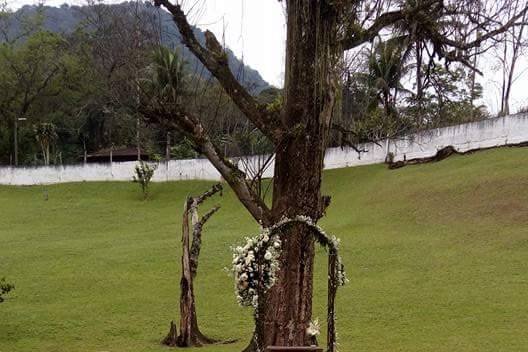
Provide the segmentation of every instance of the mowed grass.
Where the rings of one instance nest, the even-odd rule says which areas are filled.
[[[338,331],[341,351],[528,351],[528,148],[492,150],[448,159],[439,163],[408,167],[392,171],[381,165],[336,170],[325,173],[324,190],[334,198],[323,224],[325,230],[342,238],[342,253],[351,283],[338,292]],[[169,321],[178,319],[181,208],[187,194],[199,194],[212,184],[205,182],[176,182],[153,185],[151,201],[141,201],[138,185],[130,183],[98,183],[68,184],[47,187],[50,200],[44,201],[44,187],[0,187],[0,274],[15,283],[16,289],[0,307],[0,351],[168,351],[158,343],[167,334]],[[230,245],[240,243],[244,236],[256,233],[257,227],[229,190],[221,197],[208,202],[201,210],[220,202],[222,208],[206,226],[196,290],[199,320],[203,333],[219,339],[240,339],[236,344],[205,347],[202,351],[240,351],[249,338],[252,328],[251,312],[236,306],[232,280],[222,269],[230,264]],[[324,251],[318,250],[313,316],[325,322],[326,264]]]

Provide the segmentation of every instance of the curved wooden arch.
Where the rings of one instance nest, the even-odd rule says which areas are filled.
[[[327,308],[327,352],[336,352],[336,338],[335,315],[335,300],[338,287],[344,285],[344,282],[340,282],[339,272],[343,270],[343,265],[340,260],[338,252],[338,248],[332,239],[317,225],[308,217],[298,216],[291,219],[285,219],[267,229],[270,235],[272,235],[279,231],[284,227],[293,223],[298,223],[306,225],[314,236],[316,241],[322,246],[328,250],[328,285]]]

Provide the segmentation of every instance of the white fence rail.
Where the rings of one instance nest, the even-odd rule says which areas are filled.
[[[331,148],[327,150],[325,158],[325,169],[332,169],[380,163],[384,162],[386,157],[389,152],[393,153],[395,161],[406,159],[421,158],[435,155],[438,150],[450,145],[460,152],[476,149],[528,142],[528,113],[510,116],[426,131],[398,140],[384,141],[378,144],[366,144],[359,147],[363,152],[359,154],[351,148]],[[120,162],[119,163],[76,165],[68,166],[32,167],[0,167],[0,185],[30,185],[93,181],[131,181],[136,162]],[[175,160],[160,163],[153,180],[159,182],[181,180],[220,180],[220,175],[207,159],[193,159],[191,160]],[[266,171],[265,176],[270,177],[273,173],[273,164]]]

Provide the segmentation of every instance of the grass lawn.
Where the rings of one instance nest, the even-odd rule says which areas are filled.
[[[392,171],[381,165],[334,170],[325,173],[324,188],[333,198],[332,206],[322,224],[326,231],[342,238],[342,252],[351,283],[338,293],[338,334],[342,352],[377,351],[528,351],[528,148],[505,148],[456,157],[438,163],[407,167]],[[179,229],[185,195],[200,193],[211,184],[204,182],[177,182],[153,185],[151,200],[143,203],[137,183],[89,183],[48,186],[49,201],[44,201],[44,187],[0,187],[0,273],[17,286],[0,307],[0,352],[35,351],[169,351],[158,343],[167,333],[170,320],[178,318],[180,237]],[[237,344],[206,347],[200,351],[240,351],[250,337],[252,326],[251,311],[236,306],[232,280],[222,269],[230,264],[230,245],[240,243],[245,235],[256,234],[257,227],[229,190],[221,198],[214,198],[204,208],[220,201],[222,208],[206,226],[196,291],[201,330],[209,336],[222,339],[240,338]],[[325,321],[326,265],[323,251],[318,251],[314,316]]]

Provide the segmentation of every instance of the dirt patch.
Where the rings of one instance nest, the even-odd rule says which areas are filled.
[[[433,190],[417,193],[411,196],[415,205],[416,214],[419,218],[438,223],[473,223],[490,222],[503,225],[528,225],[528,200],[524,190],[528,189],[528,182],[516,177],[505,179],[489,180],[468,188]]]

